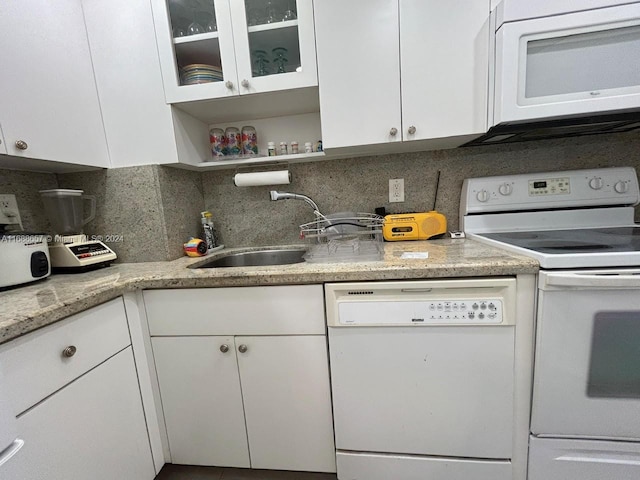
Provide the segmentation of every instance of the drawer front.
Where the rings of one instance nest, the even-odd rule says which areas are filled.
[[[168,290],[148,290],[143,292],[151,336],[196,335],[238,335],[325,334],[325,317],[322,285],[297,285],[291,286],[241,287]]]
[[[118,298],[70,317],[60,322],[24,336],[2,346],[0,350],[0,362],[5,373],[5,383],[16,415],[24,411],[121,350],[131,343],[129,335],[128,326],[122,298]],[[65,356],[65,350],[73,346],[76,350],[72,356]]]
[[[374,454],[361,454],[338,452],[336,456],[338,477],[353,480],[385,480],[392,479],[415,480],[435,479],[442,480],[509,480],[513,479],[511,462],[505,461],[497,461],[447,458],[443,457],[428,457]]]

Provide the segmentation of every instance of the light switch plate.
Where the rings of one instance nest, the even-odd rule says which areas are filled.
[[[389,179],[389,203],[400,202],[404,202],[405,198],[404,193],[404,179]]]
[[[11,194],[0,194],[0,224],[8,224],[19,225],[21,230],[22,228],[21,220],[15,195]]]

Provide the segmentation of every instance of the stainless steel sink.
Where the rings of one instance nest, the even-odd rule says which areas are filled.
[[[214,258],[207,262],[189,267],[190,268],[215,268],[232,267],[255,266],[262,266],[285,265],[304,262],[303,256],[307,251],[303,249],[298,248],[296,249],[273,249],[231,253]]]

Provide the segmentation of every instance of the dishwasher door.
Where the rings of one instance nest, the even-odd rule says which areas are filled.
[[[515,278],[427,282],[398,282],[327,285],[326,290],[329,331],[329,342],[336,442],[337,449],[346,451],[506,460],[512,457],[514,397]],[[491,311],[499,313],[490,319],[488,315]]]

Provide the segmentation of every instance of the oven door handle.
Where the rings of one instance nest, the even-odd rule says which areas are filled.
[[[544,286],[570,288],[593,289],[635,289],[640,288],[640,274],[625,275],[621,274],[593,274],[571,273],[550,273],[545,276],[544,281]]]

